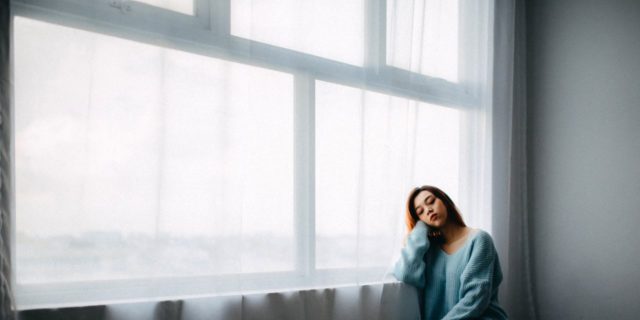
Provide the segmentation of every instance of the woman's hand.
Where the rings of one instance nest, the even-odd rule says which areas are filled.
[[[429,240],[431,240],[435,238],[442,238],[443,235],[439,228],[435,228],[427,224],[423,221],[422,220],[418,220],[416,224],[416,226],[420,225],[418,229],[422,228],[422,230],[426,230],[427,236]]]

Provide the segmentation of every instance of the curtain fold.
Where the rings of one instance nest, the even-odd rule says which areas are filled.
[[[499,297],[511,319],[537,319],[534,300],[530,258],[529,220],[527,206],[527,180],[526,119],[527,112],[526,99],[526,45],[525,0],[497,0],[495,9],[494,68],[493,92],[494,110],[494,192],[493,199],[495,211],[492,218],[495,232],[494,237],[502,265],[504,278]]]
[[[10,137],[11,127],[11,99],[10,47],[11,21],[9,0],[0,0],[0,7],[0,319],[14,319],[14,306],[13,293],[11,287],[11,268],[12,264],[11,251],[11,204],[10,200],[11,190],[11,165],[10,160],[11,141]]]
[[[395,320],[399,319],[418,320],[420,316],[415,288],[401,283],[381,284],[273,293],[262,293],[201,298],[155,302],[146,302],[72,308],[21,311],[20,320],[53,319],[133,320],[194,320],[205,319],[228,320],[344,320]]]

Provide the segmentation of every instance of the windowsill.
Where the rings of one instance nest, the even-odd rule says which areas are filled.
[[[356,269],[338,269],[317,271],[313,276],[290,272],[217,276],[119,280],[21,285],[16,285],[17,310],[89,307],[128,303],[144,303],[204,298],[239,296],[257,294],[283,293],[310,290],[321,290],[383,284],[397,282],[389,275],[384,276],[386,270],[382,268]],[[326,283],[333,283],[329,287]]]

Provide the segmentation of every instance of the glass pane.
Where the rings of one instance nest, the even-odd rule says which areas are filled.
[[[453,82],[458,82],[458,54],[459,34],[458,29],[459,23],[458,0],[421,0],[415,1],[387,0],[387,64],[404,69]]]
[[[382,94],[324,82],[316,82],[316,202],[317,268],[338,268],[372,266],[386,267],[392,262],[387,260],[393,255],[397,237],[395,226],[404,212],[406,197],[411,187],[427,184],[439,185],[456,201],[458,196],[459,162],[460,111]]]
[[[194,0],[134,0],[137,2],[145,3],[154,6],[174,11],[182,13],[189,15],[194,15]]]
[[[17,283],[35,283],[145,277],[202,275],[293,270],[294,263],[293,216],[293,80],[291,75],[167,49],[17,17],[15,23],[15,133],[17,237]]]
[[[287,48],[354,65],[363,65],[364,53],[364,0],[352,0],[348,1],[336,0],[233,0],[231,4],[231,33],[236,36]]]

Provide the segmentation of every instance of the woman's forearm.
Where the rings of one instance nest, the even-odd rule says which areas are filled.
[[[430,247],[430,243],[427,236],[427,226],[421,221],[419,221],[407,238],[406,244],[402,250],[400,259],[397,262],[394,269],[394,276],[400,281],[419,287],[424,287],[425,283],[425,267],[424,256]]]

